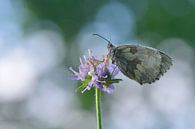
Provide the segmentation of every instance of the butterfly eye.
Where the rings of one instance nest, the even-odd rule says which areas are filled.
[[[107,49],[110,50],[114,48],[114,45],[113,45],[109,42],[107,46]]]

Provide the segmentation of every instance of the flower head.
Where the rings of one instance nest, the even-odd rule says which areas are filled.
[[[113,64],[109,65],[109,60],[108,56],[105,56],[103,60],[103,61],[96,59],[95,58],[92,54],[90,50],[89,51],[89,56],[87,59],[84,55],[84,60],[80,59],[80,64],[78,72],[74,70],[71,67],[70,69],[73,73],[74,75],[70,78],[73,80],[80,80],[82,84],[79,88],[82,90],[82,93],[86,91],[87,90],[91,90],[92,87],[96,87],[100,89],[102,91],[106,92],[110,94],[113,92],[114,88],[113,82],[114,83],[120,83],[118,82],[122,80],[120,79],[114,79],[114,78],[119,72],[119,70],[117,66]]]

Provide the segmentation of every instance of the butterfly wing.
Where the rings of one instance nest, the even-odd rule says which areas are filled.
[[[141,84],[147,83],[151,84],[150,83],[157,81],[155,80],[159,80],[160,76],[161,76],[169,69],[172,64],[172,60],[169,56],[164,53],[152,48],[136,45],[122,45],[124,46],[119,46],[115,48],[114,48],[111,59],[112,59],[112,61],[116,63],[122,73],[131,79],[135,80],[136,81]]]

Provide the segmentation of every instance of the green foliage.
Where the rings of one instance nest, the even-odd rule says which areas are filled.
[[[102,4],[103,4],[104,0],[100,0],[93,2],[95,1],[89,0],[23,0],[25,1],[27,6],[32,10],[39,19],[44,20],[48,20],[52,21],[58,25],[62,30],[64,35],[67,40],[70,40],[76,35],[83,25],[92,20],[95,14],[95,13]]]
[[[144,19],[138,20],[137,25],[137,36],[140,38],[144,38],[143,35],[149,32],[153,32],[163,37],[160,38],[155,40],[155,37],[154,40],[155,44],[158,44],[159,41],[161,41],[161,39],[172,37],[179,38],[183,38],[184,40],[191,41],[195,41],[195,35],[194,37],[195,29],[191,29],[195,27],[194,21],[195,17],[195,5],[190,5],[190,3],[186,1],[186,6],[187,6],[184,11],[187,11],[183,14],[177,14],[181,16],[173,15],[162,7],[162,2],[156,1],[150,2],[150,7],[146,13],[144,17]],[[179,6],[175,3],[172,4],[174,5],[169,4],[171,10],[172,9],[174,12],[174,8],[176,10],[174,6]],[[189,42],[194,46],[195,45],[193,42]],[[182,1],[180,0],[179,1],[175,1],[177,2]]]
[[[88,75],[87,75],[84,81],[81,81],[81,86],[80,86],[75,90],[77,91],[81,91],[87,87],[89,82],[91,81],[92,77]]]

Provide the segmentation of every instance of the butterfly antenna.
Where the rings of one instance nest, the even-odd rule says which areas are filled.
[[[98,34],[92,34],[95,35],[105,40],[109,43],[111,43],[109,40],[102,36]]]
[[[109,41],[112,42],[111,38],[111,34],[109,32]]]

